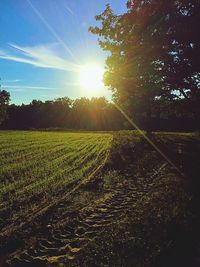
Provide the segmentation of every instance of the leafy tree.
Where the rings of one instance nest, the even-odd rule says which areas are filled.
[[[71,125],[76,129],[87,129],[87,130],[91,129],[91,123],[90,104],[90,100],[84,97],[82,97],[82,98],[74,100],[71,115]]]
[[[0,90],[0,125],[3,122],[6,117],[7,113],[7,109],[10,99],[10,95],[7,91],[3,90]]]
[[[95,27],[90,29],[91,32],[100,36],[99,43],[103,50],[111,52],[106,61],[107,70],[104,79],[106,85],[112,88],[114,100],[128,110],[137,117],[142,116],[151,117],[152,105],[155,97],[162,93],[160,91],[161,76],[157,68],[156,61],[158,57],[158,51],[154,40],[151,35],[154,29],[152,29],[150,21],[151,17],[150,14],[145,14],[137,8],[132,8],[126,13],[120,16],[114,15],[109,5],[107,5],[106,10],[100,15],[95,17],[102,22],[102,28]]]
[[[118,16],[113,14],[109,4],[101,15],[96,16],[96,20],[101,21],[102,27],[90,27],[90,31],[99,36],[99,44],[103,50],[110,52],[106,62],[107,70],[104,77],[105,84],[110,87],[113,92],[114,99],[136,116],[144,116],[150,119],[155,102],[163,104],[178,98],[185,98],[193,101],[186,101],[187,105],[195,102],[195,108],[199,107],[200,67],[200,38],[198,26],[200,22],[200,1],[196,0],[179,0],[175,1],[149,0],[132,0],[127,2],[127,13]]]

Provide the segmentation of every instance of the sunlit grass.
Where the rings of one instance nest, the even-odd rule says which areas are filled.
[[[1,203],[0,210],[0,215],[2,210],[13,207],[13,216],[16,216],[15,209],[17,209],[20,216],[20,210],[28,213],[32,205],[36,208],[44,203],[50,203],[54,197],[64,194],[69,183],[81,180],[88,176],[91,171],[98,167],[104,159],[110,145],[112,138],[112,134],[90,133],[52,132],[19,132],[5,131],[0,133],[0,181],[1,185],[0,192],[0,199]],[[23,207],[19,208],[21,204]]]

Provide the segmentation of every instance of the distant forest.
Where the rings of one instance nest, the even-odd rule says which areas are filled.
[[[108,102],[104,97],[91,99],[83,98],[72,100],[67,97],[59,98],[52,101],[45,101],[45,102],[34,100],[29,104],[16,105],[12,104],[7,107],[7,114],[5,120],[0,126],[1,129],[33,129],[56,128],[91,130],[111,130],[134,129],[127,121],[113,103]],[[186,107],[185,106],[186,102],[183,98],[182,100],[178,100],[163,106],[162,102],[158,100],[154,103],[154,108],[150,121],[146,113],[141,113],[136,116],[129,114],[138,125],[142,129],[148,130],[149,129],[156,131],[157,130],[174,131],[193,131],[198,130],[198,124],[192,112],[186,112]]]

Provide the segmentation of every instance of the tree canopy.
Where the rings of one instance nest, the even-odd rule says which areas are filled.
[[[106,61],[106,71],[104,77],[105,84],[111,88],[115,100],[134,116],[142,116],[142,113],[149,120],[159,104],[159,110],[166,107],[170,108],[174,108],[173,101],[179,99],[176,104],[180,103],[195,116],[199,115],[200,91],[200,37],[199,33],[200,15],[200,1],[196,0],[179,0],[175,1],[149,0],[131,0],[127,2],[127,12],[121,15],[114,15],[109,4],[102,14],[96,16],[96,20],[101,22],[101,27],[90,27],[90,31],[99,36],[99,43],[102,49],[110,53]]]

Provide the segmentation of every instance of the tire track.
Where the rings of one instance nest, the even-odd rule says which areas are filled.
[[[30,240],[27,244],[25,248],[14,253],[7,259],[5,267],[28,267],[35,266],[39,267],[50,266],[58,266],[59,263],[68,263],[71,261],[75,261],[77,256],[91,240],[97,239],[103,233],[106,228],[120,220],[129,209],[134,207],[139,199],[152,189],[154,180],[162,169],[167,165],[163,164],[160,168],[147,178],[138,177],[136,180],[130,182],[126,188],[118,188],[110,198],[99,204],[95,207],[93,211],[86,213],[82,212],[69,223],[66,223],[58,228],[53,227],[58,220],[65,220],[69,214],[69,210],[67,206],[67,202],[64,200],[57,205],[57,213],[54,215],[46,226],[46,233],[39,237],[34,242]]]

